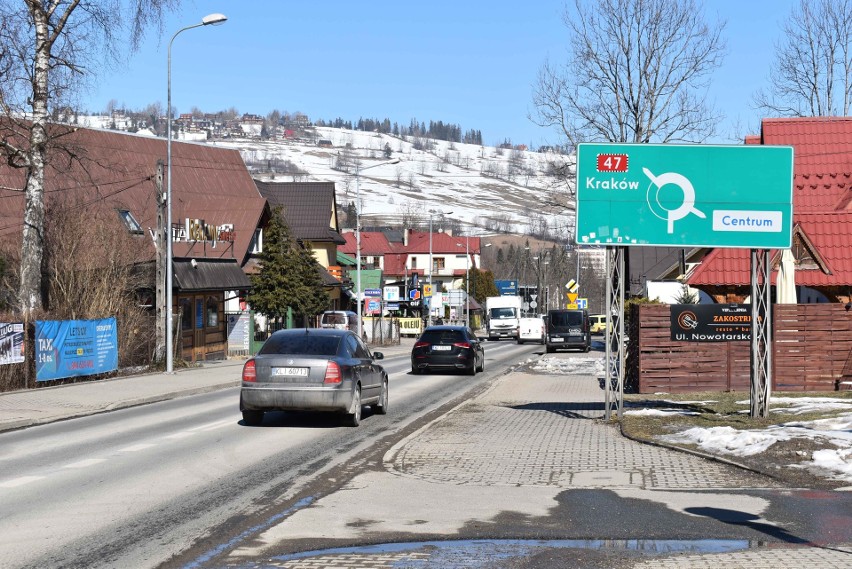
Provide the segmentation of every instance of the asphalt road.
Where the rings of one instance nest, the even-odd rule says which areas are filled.
[[[268,413],[261,428],[241,425],[236,388],[0,434],[0,567],[156,567],[225,540],[279,511],[280,505],[310,489],[321,472],[333,477],[353,475],[352,466],[363,456],[372,456],[440,413],[438,408],[454,405],[467,392],[481,388],[487,380],[535,351],[536,347],[503,343],[488,343],[486,372],[473,378],[461,375],[410,376],[408,356],[390,357],[383,362],[390,375],[390,413],[385,416],[371,416],[367,410],[360,428],[343,428],[336,417],[277,413]]]

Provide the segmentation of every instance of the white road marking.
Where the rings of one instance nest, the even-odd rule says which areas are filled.
[[[194,435],[196,433],[190,432],[185,432],[180,432],[164,437],[166,439],[181,439],[189,437]]]
[[[88,459],[82,460],[77,462],[64,465],[62,468],[84,468],[105,462],[106,462],[106,459],[100,458],[96,458],[94,459]]]
[[[119,452],[137,452],[156,446],[155,444],[151,443],[143,443],[124,448],[119,450]]]
[[[202,425],[188,429],[189,432],[206,431],[212,430],[226,426],[235,424],[237,422],[233,419],[227,419],[215,422]]]
[[[0,483],[0,487],[5,488],[12,488],[22,486],[45,478],[45,476],[25,476],[10,480]]]

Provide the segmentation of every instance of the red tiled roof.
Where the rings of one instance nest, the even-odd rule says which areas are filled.
[[[817,269],[797,270],[795,276],[796,284],[810,287],[845,285],[852,285],[852,210],[841,212],[803,213],[796,216],[796,223],[801,232],[808,238],[824,261],[829,274]],[[740,286],[750,284],[750,255],[747,249],[714,249],[688,279],[688,284],[696,286],[701,285]],[[772,285],[775,281],[776,272],[771,273]]]
[[[445,254],[464,254],[468,248],[471,254],[480,249],[480,237],[452,236],[445,233],[433,233],[431,249],[432,253]],[[405,251],[412,253],[416,253],[421,254],[430,252],[429,232],[416,232],[412,231],[409,235],[409,244]]]
[[[360,247],[362,256],[382,256],[393,252],[394,249],[383,233],[377,232],[368,232],[362,231],[360,236],[361,240]],[[355,255],[357,251],[356,235],[355,232],[345,232],[342,235],[347,242],[343,245],[339,246],[338,250],[348,255]]]
[[[794,211],[821,211],[849,209],[852,204],[852,117],[765,118],[762,122],[762,133],[758,143],[768,145],[790,145],[794,147]]]
[[[831,174],[795,174],[794,179],[794,212],[806,212],[840,210],[849,209],[852,202],[852,173],[833,173]]]
[[[852,117],[806,117],[804,118],[785,118],[763,119],[762,125],[761,143],[765,145],[791,145],[795,147],[794,156],[794,170],[797,175],[852,172]]]
[[[422,254],[430,252],[429,232],[410,232],[408,246],[398,243],[392,243],[388,241],[384,233],[361,231],[361,249],[362,255],[382,255],[387,256],[391,254]],[[432,234],[432,254],[451,255],[464,255],[468,249],[472,256],[480,249],[480,237],[453,236],[443,233],[437,233]],[[354,232],[347,232],[342,234],[347,243],[339,247],[339,250],[349,255],[354,255],[356,251],[356,240]]]

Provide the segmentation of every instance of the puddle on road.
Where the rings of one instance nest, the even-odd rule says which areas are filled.
[[[678,553],[724,553],[756,547],[758,543],[745,540],[707,540],[470,540],[413,542],[318,550],[274,557],[263,561],[227,566],[248,569],[263,567],[319,567],[337,557],[346,557],[348,567],[377,567],[398,568],[440,567],[444,569],[464,569],[493,566],[496,562],[527,557],[548,549],[576,549],[654,555]],[[377,565],[377,557],[383,558]]]

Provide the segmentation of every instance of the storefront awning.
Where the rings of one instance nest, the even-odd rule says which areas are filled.
[[[194,259],[174,259],[173,264],[174,269],[173,278],[174,288],[180,291],[188,292],[192,291],[231,290],[248,290],[251,286],[250,280],[236,262],[232,260]]]

